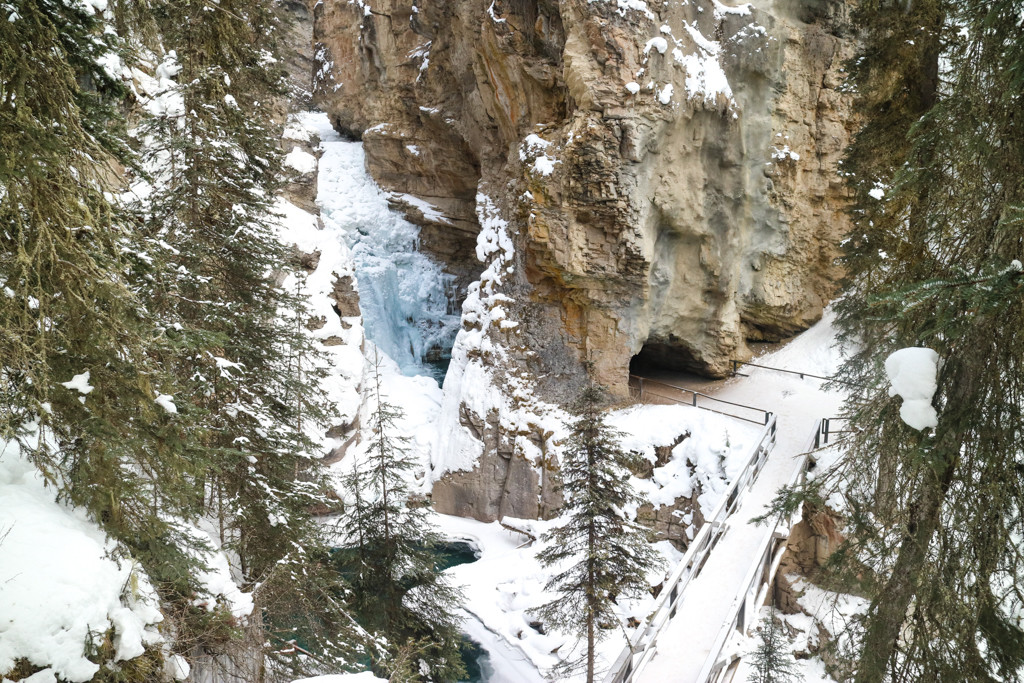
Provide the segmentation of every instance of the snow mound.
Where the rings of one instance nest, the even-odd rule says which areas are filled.
[[[624,449],[638,453],[653,465],[656,461],[656,447],[671,444],[675,438],[686,433],[691,435],[673,448],[669,462],[655,469],[651,479],[632,478],[633,487],[643,493],[655,507],[673,504],[677,498],[689,498],[696,487],[702,491],[698,501],[705,517],[709,516],[729,483],[741,470],[760,430],[757,426],[714,413],[683,405],[656,405],[642,404],[616,411],[608,415],[608,425],[624,434],[621,444]]]
[[[101,668],[86,657],[88,643],[100,644],[108,630],[114,629],[115,660],[127,660],[143,655],[145,647],[162,641],[155,627],[162,619],[153,590],[146,576],[128,559],[116,559],[116,544],[82,512],[54,501],[54,491],[47,488],[40,473],[15,443],[0,442],[0,672],[9,671],[19,659],[26,659],[34,665],[47,668],[35,675],[42,680],[56,676],[73,683],[90,680]]]
[[[656,49],[661,54],[665,54],[668,49],[668,44],[665,38],[658,36],[648,40],[644,48],[644,54],[648,54],[652,48]]]
[[[899,395],[903,400],[900,412],[901,419],[909,426],[918,430],[936,427],[938,422],[937,414],[931,402],[937,388],[938,354],[930,348],[916,347],[908,347],[892,353],[885,361],[885,370],[891,384],[889,396]]]
[[[535,134],[529,134],[524,140],[520,148],[519,155],[522,161],[528,161],[530,157],[535,157],[534,161],[531,168],[533,172],[542,176],[550,176],[554,170],[554,165],[561,162],[547,153],[552,143]]]
[[[670,103],[672,99],[673,91],[673,86],[670,82],[660,91],[658,95],[658,99],[660,103],[666,105]]]
[[[212,535],[196,527],[179,523],[178,527],[184,533],[192,536],[197,545],[206,546],[208,550],[196,551],[196,558],[208,568],[198,573],[197,578],[209,597],[196,598],[193,604],[210,612],[219,607],[227,608],[237,620],[252,614],[254,603],[251,593],[242,592],[234,581],[227,557],[215,541]]]
[[[178,411],[172,395],[162,394],[161,392],[154,400],[154,402],[161,406],[165,411],[171,414],[176,414]]]
[[[312,155],[296,146],[285,156],[284,163],[302,175],[308,174],[314,172],[317,168],[317,159]]]

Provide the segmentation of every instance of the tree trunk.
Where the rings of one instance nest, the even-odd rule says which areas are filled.
[[[594,678],[595,656],[594,650],[595,646],[595,619],[593,609],[589,609],[587,617],[587,683],[594,683]]]
[[[901,544],[894,569],[884,587],[873,601],[854,683],[883,683],[889,661],[897,650],[898,640],[912,600],[916,594],[920,571],[926,561],[928,547],[939,525],[941,509],[955,466],[955,459],[947,462],[937,476],[924,484],[925,488],[912,508],[907,525],[907,533]]]
[[[588,579],[587,642],[587,683],[594,683],[595,637],[595,622],[598,606],[595,564],[596,558],[597,531],[593,520],[591,519],[588,530]],[[588,476],[591,495],[596,486],[595,469],[597,465],[596,460],[596,455],[593,448],[588,448]],[[595,427],[590,443],[596,440],[597,436]]]
[[[587,610],[586,619],[587,641],[587,683],[593,683],[594,679],[595,643],[595,623],[597,607],[597,590],[595,572],[595,562],[596,530],[593,522],[591,522],[588,529],[588,534],[587,589]]]
[[[940,524],[943,503],[956,471],[963,444],[959,430],[947,427],[931,452],[936,458],[945,453],[945,458],[936,461],[922,483],[922,489],[915,502],[911,504],[905,535],[901,543],[894,568],[884,587],[873,599],[854,683],[882,683],[890,660],[897,650],[898,642],[910,605],[916,594],[921,570],[927,560],[928,548]],[[955,388],[947,401],[952,405],[971,405],[975,400],[979,374],[961,365],[955,367],[952,358],[947,362],[948,384]]]

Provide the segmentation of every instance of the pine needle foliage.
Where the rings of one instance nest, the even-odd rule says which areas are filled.
[[[190,426],[189,453],[203,469],[194,489],[205,515],[216,519],[221,544],[236,556],[244,584],[255,588],[268,634],[251,640],[240,658],[268,656],[268,672],[285,679],[346,668],[360,657],[365,637],[344,608],[348,587],[329,567],[330,546],[311,510],[331,506],[330,489],[314,435],[325,431],[331,411],[320,385],[326,371],[319,348],[305,326],[310,316],[301,295],[301,280],[277,234],[276,197],[281,188],[280,126],[274,123],[274,98],[283,93],[277,46],[280,23],[277,5],[266,0],[151,2],[149,10],[163,42],[164,107],[140,127],[146,139],[143,156],[151,187],[136,207],[142,233],[168,267],[150,274],[152,299],[175,346],[160,359],[173,372],[181,422]],[[279,643],[295,632],[314,657],[297,657]]]
[[[133,255],[144,248],[122,206],[111,198],[116,190],[116,169],[135,162],[123,137],[122,107],[126,105],[127,90],[100,65],[100,60],[125,49],[91,9],[72,3],[20,0],[11,3],[0,31],[0,179],[0,356],[0,436],[17,439],[62,498],[81,507],[150,565],[160,561],[151,546],[182,544],[160,514],[162,509],[189,510],[193,503],[177,484],[178,473],[189,469],[173,446],[180,431],[154,401],[168,374],[153,359],[164,340],[145,296],[133,287]],[[74,376],[87,374],[88,392],[68,384]]]
[[[342,483],[349,500],[338,526],[343,531],[345,547],[336,554],[337,565],[352,587],[351,603],[361,624],[388,643],[384,656],[374,657],[373,668],[397,681],[459,681],[466,674],[459,650],[461,638],[456,613],[463,595],[437,567],[435,550],[443,540],[428,518],[427,502],[415,500],[407,480],[418,465],[408,449],[407,438],[398,433],[398,422],[404,417],[400,408],[387,400],[382,388],[379,360],[375,360],[373,371],[373,410],[369,424],[370,437],[363,452],[348,456],[356,459]]]
[[[604,397],[599,388],[587,387],[574,406],[575,418],[565,446],[560,472],[562,491],[566,502],[562,514],[564,522],[544,535],[545,548],[537,555],[544,567],[554,567],[557,571],[544,588],[560,596],[535,612],[542,622],[585,641],[585,650],[578,657],[567,659],[557,672],[562,673],[585,669],[587,683],[592,683],[595,676],[595,647],[605,630],[617,624],[616,602],[619,597],[638,597],[650,589],[646,576],[660,567],[662,560],[650,544],[649,530],[625,518],[625,508],[641,505],[645,500],[629,485],[629,473],[636,465],[637,456],[619,446],[622,435],[607,425],[601,409]]]
[[[747,680],[751,683],[796,683],[802,680],[796,662],[787,647],[788,643],[774,608],[773,606],[766,617],[762,620],[757,632],[758,647],[748,655],[752,671]]]
[[[309,510],[330,503],[315,436],[323,431],[329,411],[319,386],[325,368],[305,324],[309,317],[287,254],[276,238],[274,204],[280,185],[279,129],[273,122],[282,77],[275,54],[280,10],[272,1],[113,3],[106,17],[83,3],[42,0],[13,0],[0,5],[0,372],[0,439],[17,438],[61,498],[86,510],[143,568],[159,592],[176,654],[226,656],[225,675],[269,681],[340,670],[361,657],[366,635],[352,621],[345,604],[348,589],[329,563],[329,543]],[[247,589],[253,589],[260,610],[243,626],[223,607],[209,612],[196,601],[214,602],[201,580],[206,548],[188,526],[212,520]],[[137,65],[140,38],[169,51],[158,71],[166,91],[144,104],[166,99],[163,111],[149,119],[119,78],[107,73],[112,54]],[[151,191],[132,207],[121,202],[125,172]],[[279,645],[297,633],[316,657],[299,657]],[[134,140],[125,134],[128,111],[141,124]],[[110,27],[130,28],[134,43],[124,43]]]
[[[4,293],[0,298],[0,438],[16,438],[61,499],[87,511],[154,580],[190,600],[203,592],[196,578],[203,568],[193,537],[181,533],[171,518],[193,518],[201,511],[192,482],[198,468],[181,446],[186,432],[155,399],[174,379],[158,360],[171,347],[144,287],[138,287],[139,266],[158,270],[162,265],[145,254],[146,245],[118,197],[121,168],[138,165],[124,135],[124,113],[131,101],[124,84],[100,64],[130,52],[93,9],[85,4],[29,0],[4,4],[5,18],[0,27],[0,277]],[[139,681],[162,677],[159,672],[143,677],[140,667],[162,657],[154,650],[137,663],[102,670],[135,671]],[[113,656],[102,648],[94,654],[98,661]]]
[[[1024,630],[1016,617],[1024,601],[1020,540],[1024,535],[1024,473],[1019,464],[1024,448],[1019,416],[1024,412],[1024,277],[1019,263],[1024,253],[1024,77],[1024,4],[1018,0],[892,2],[875,0],[860,4],[856,17],[864,33],[864,48],[850,69],[866,118],[845,165],[855,197],[852,234],[845,259],[849,274],[848,292],[838,307],[840,329],[853,352],[839,378],[869,388],[848,403],[853,429],[840,472],[848,509],[848,541],[830,564],[846,586],[872,597],[861,627],[861,650],[855,676],[857,683],[931,680],[1018,681],[1024,664]],[[938,428],[917,432],[899,418],[900,398],[890,398],[883,363],[891,352],[911,345],[933,348],[942,359],[933,405],[939,413]]]

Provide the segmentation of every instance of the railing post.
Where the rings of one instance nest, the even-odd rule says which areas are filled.
[[[829,440],[830,424],[830,418],[823,418],[824,443],[828,444]]]
[[[697,393],[695,392],[691,392],[692,394],[692,403],[693,407],[697,407]]]

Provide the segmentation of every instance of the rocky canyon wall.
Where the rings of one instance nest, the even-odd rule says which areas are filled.
[[[778,340],[809,326],[835,293],[837,244],[845,230],[844,194],[836,168],[853,127],[840,67],[854,46],[844,29],[846,6],[841,0],[778,0],[733,6],[714,0],[324,0],[314,6],[315,98],[339,131],[364,141],[368,170],[422,229],[422,246],[447,264],[467,302],[446,388],[446,412],[458,433],[445,443],[437,471],[474,469],[477,480],[490,468],[503,480],[518,458],[526,457],[524,504],[508,505],[488,482],[466,483],[475,493],[447,494],[451,510],[462,505],[474,516],[530,515],[549,506],[542,489],[545,406],[566,403],[590,377],[625,397],[631,359],[637,354],[661,364],[722,376],[733,358],[745,358],[747,340]],[[500,388],[506,397],[482,400],[468,378]]]

